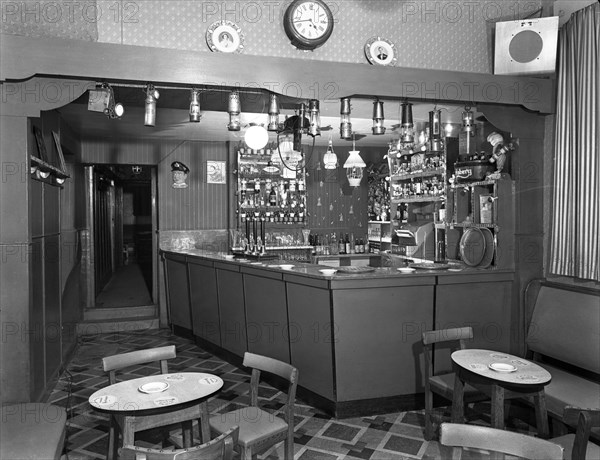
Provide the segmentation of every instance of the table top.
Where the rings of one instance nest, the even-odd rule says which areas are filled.
[[[477,349],[464,349],[455,351],[451,356],[453,362],[465,369],[481,376],[501,382],[509,383],[515,385],[537,385],[550,383],[551,375],[547,370],[533,362],[524,359],[507,353],[489,350]]]
[[[154,375],[123,381],[98,390],[89,397],[89,402],[95,409],[112,413],[129,413],[185,404],[199,400],[211,395],[220,389],[223,385],[223,380],[218,376],[206,373],[184,372],[177,373]]]

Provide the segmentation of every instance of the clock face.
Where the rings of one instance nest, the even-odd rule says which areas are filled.
[[[313,50],[322,45],[328,40],[332,33],[334,25],[334,20],[332,12],[326,3],[322,0],[294,0],[287,9],[284,16],[284,28],[293,45],[302,50]]]
[[[317,39],[325,35],[329,27],[329,17],[326,11],[319,3],[311,1],[307,1],[299,4],[294,8],[292,19],[293,26],[298,33],[298,34],[307,39],[312,40]]]

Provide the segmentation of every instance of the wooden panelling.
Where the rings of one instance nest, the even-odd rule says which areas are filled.
[[[206,266],[199,263],[188,262],[188,273],[190,284],[190,302],[193,330],[194,335],[206,340],[216,345],[221,346],[220,328],[219,321],[219,308],[217,286],[216,272],[212,264]]]
[[[337,392],[337,401],[343,401],[388,396],[413,394],[423,391],[423,370],[421,332],[430,329],[433,323],[433,310],[434,286],[408,286],[402,287],[378,289],[375,296],[371,289],[333,290],[334,313],[333,322]]]
[[[190,306],[190,302],[188,288],[188,274],[184,257],[182,261],[166,258],[166,273],[168,285],[168,302],[170,309],[170,316],[169,320],[171,324],[182,328],[191,331],[193,327]]]
[[[29,341],[30,364],[29,368],[31,383],[30,393],[29,397],[36,398],[43,392],[46,383],[45,376],[46,372],[45,359],[45,339],[43,334],[44,328],[44,293],[45,295],[44,283],[45,267],[43,263],[44,238],[35,238],[32,240],[31,253],[30,275],[31,291],[31,299],[29,321],[28,323],[23,323],[22,328],[27,324],[28,330],[37,331],[28,335]]]
[[[178,141],[165,141],[161,142],[143,141],[129,144],[113,142],[108,140],[82,142],[83,156],[84,163],[154,164],[158,166],[158,193],[160,197],[158,203],[159,227],[161,231],[172,230],[207,230],[228,228],[228,184],[208,184],[206,178],[206,160],[227,160],[227,144],[222,142]],[[187,180],[188,188],[178,189],[172,188],[171,162],[179,161],[191,168]]]
[[[46,384],[59,369],[62,355],[61,350],[61,317],[60,306],[61,294],[60,271],[60,235],[52,235],[44,238],[44,257],[43,261],[44,277],[44,326],[42,330],[45,344],[45,350]],[[51,188],[59,190],[55,186]]]
[[[43,199],[44,225],[44,235],[58,234],[60,231],[60,205],[59,201],[60,197],[60,187],[52,186],[48,184],[44,184]]]
[[[290,363],[290,352],[288,336],[288,320],[286,302],[285,283],[280,279],[265,278],[248,274],[243,274],[246,306],[246,322],[248,345],[248,351],[268,356],[286,362]]]
[[[222,347],[240,357],[248,350],[246,332],[246,322],[244,302],[243,274],[227,269],[216,269],[220,312],[220,328]],[[230,265],[236,268],[237,266]]]
[[[334,378],[333,345],[330,302],[330,289],[321,289],[299,284],[286,283],[289,325],[291,364],[302,370],[299,377],[299,385],[329,399],[334,401]],[[302,281],[306,281],[305,277]]]

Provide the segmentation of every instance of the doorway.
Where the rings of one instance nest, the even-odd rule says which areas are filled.
[[[145,165],[95,164],[88,167],[89,188],[88,213],[91,235],[92,266],[93,276],[89,277],[93,283],[94,300],[90,306],[96,308],[114,308],[148,306],[157,304],[156,221],[156,167]]]

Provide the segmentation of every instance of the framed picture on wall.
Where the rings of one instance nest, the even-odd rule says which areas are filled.
[[[58,160],[58,164],[57,167],[59,168],[61,172],[66,172],[66,166],[60,140],[59,134],[53,131],[52,132],[52,133],[55,143],[57,151]]]
[[[226,161],[212,161],[210,160],[206,162],[207,179],[207,183],[211,184],[226,184]]]

